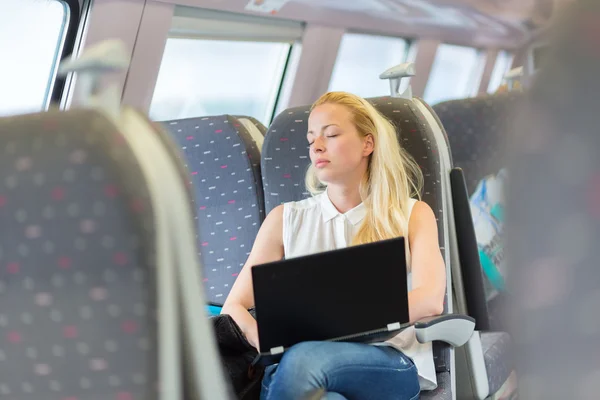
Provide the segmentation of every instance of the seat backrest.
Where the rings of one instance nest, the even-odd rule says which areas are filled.
[[[290,201],[297,201],[310,196],[306,189],[304,181],[306,171],[310,163],[308,143],[306,137],[309,106],[287,109],[277,116],[270,127],[264,142],[262,156],[262,169],[266,212],[270,211],[278,205]],[[366,99],[396,126],[401,145],[412,155],[421,168],[424,176],[424,184],[422,199],[430,205],[438,221],[440,246],[444,259],[449,263],[449,257],[446,249],[447,235],[444,212],[444,196],[442,188],[442,167],[437,143],[433,131],[433,126],[428,122],[424,113],[420,110],[416,101],[401,98],[382,97]],[[437,372],[448,371],[450,367],[450,354],[446,346],[434,342]],[[445,312],[448,312],[448,302],[445,300]],[[450,269],[448,268],[448,280],[450,283]]]
[[[153,210],[143,175],[131,150],[125,143],[117,128],[102,115],[92,111],[74,111],[67,113],[53,112],[0,119],[0,285],[0,394],[2,398],[96,398],[117,399],[158,398],[158,357],[156,281]]]
[[[263,141],[267,131],[267,128],[259,121],[252,117],[248,116],[236,116],[241,124],[243,124],[246,129],[249,133],[258,148],[259,152],[262,150]]]
[[[190,178],[195,194],[195,206],[198,222],[198,239],[201,258],[204,268],[205,293],[208,301],[213,304],[222,305],[231,287],[247,258],[264,217],[264,205],[260,167],[260,149],[246,128],[237,117],[223,115],[162,122],[181,148],[185,163],[191,174]]]
[[[485,176],[498,173],[500,169],[504,167],[504,157],[505,131],[511,126],[512,120],[511,116],[523,96],[522,92],[511,92],[500,94],[488,95],[481,97],[448,101],[437,104],[433,107],[445,129],[452,152],[454,166],[463,169],[469,195],[473,193],[478,184]]]

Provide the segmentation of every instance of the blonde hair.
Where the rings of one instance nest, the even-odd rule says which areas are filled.
[[[362,98],[346,92],[329,92],[320,97],[313,105],[311,109],[323,104],[337,104],[345,107],[353,114],[353,122],[362,138],[372,134],[374,142],[374,150],[370,156],[366,173],[359,186],[361,198],[367,210],[365,218],[353,240],[352,246],[403,236],[408,230],[408,211],[410,198],[416,196],[419,200],[423,184],[423,176],[419,166],[411,156],[400,146],[395,127],[368,102]],[[311,163],[306,175],[306,188],[314,196],[325,191],[326,185],[317,178],[316,170]]]

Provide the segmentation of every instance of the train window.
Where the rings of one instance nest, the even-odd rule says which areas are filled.
[[[401,38],[386,37],[362,34],[348,33],[343,37],[338,54],[329,87],[329,91],[347,91],[363,97],[371,97],[389,95],[389,83],[377,77],[388,68],[406,61],[409,47],[407,41]]]
[[[432,105],[443,101],[461,98],[471,97],[477,93],[483,72],[485,61],[485,55],[477,49],[468,47],[444,44],[440,44],[437,51],[425,92],[424,97],[425,101]]]
[[[149,114],[152,119],[159,121],[223,114],[249,115],[256,118],[266,125],[270,123],[281,93],[285,91],[284,81],[294,72],[290,66],[298,49],[295,43],[300,43],[304,29],[302,23],[190,7],[176,6],[154,92]]]
[[[500,51],[497,56],[492,74],[490,80],[488,87],[488,93],[493,93],[501,86],[504,75],[511,69],[514,55],[505,51]]]
[[[179,119],[206,115],[231,114],[246,115],[254,117],[267,125],[272,115],[291,45],[286,43],[205,40],[170,38],[167,42],[150,110],[150,117],[155,120]]]
[[[50,103],[54,81],[69,28],[71,10],[67,1],[55,0],[11,0],[0,2],[0,37],[4,38],[0,43],[0,54],[4,55],[0,66],[0,116],[39,111],[46,109]]]

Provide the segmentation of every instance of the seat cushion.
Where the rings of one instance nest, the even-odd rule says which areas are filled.
[[[512,346],[512,342],[510,336],[504,332],[482,332],[481,339],[490,392],[490,394],[496,393],[508,379],[510,374],[513,369],[513,356],[511,352]]]
[[[438,387],[434,390],[430,391],[425,391],[421,392],[420,397],[421,399],[444,400],[452,400],[451,379],[449,372],[445,372],[441,373],[438,373],[437,376]]]

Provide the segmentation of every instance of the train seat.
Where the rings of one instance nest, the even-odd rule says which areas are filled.
[[[96,111],[78,110],[69,113],[51,112],[0,119],[0,181],[6,184],[0,191],[0,330],[0,360],[0,393],[3,398],[141,398],[158,399],[159,345],[157,315],[156,249],[153,207],[143,174],[134,156],[113,123]]]
[[[196,217],[198,221],[198,244],[202,262],[204,266],[204,282],[210,313],[214,315],[219,313],[231,287],[247,258],[264,217],[264,204],[261,181],[260,162],[260,142],[266,130],[259,122],[249,117],[222,115],[215,116],[168,121],[162,123],[179,147],[188,170],[194,193]]]
[[[309,196],[304,185],[304,176],[310,162],[308,144],[306,140],[307,123],[310,107],[305,106],[288,109],[279,114],[273,122],[265,138],[262,155],[262,170],[266,212],[285,202],[300,200]],[[432,130],[437,128],[437,124],[433,125],[428,122],[416,100],[393,97],[367,99],[371,103],[397,126],[401,144],[419,162],[425,177],[425,184],[422,197],[433,209],[439,224],[441,250],[447,265],[448,293],[451,294],[451,273],[447,243],[448,239],[448,231],[444,211],[447,207],[441,181],[443,170],[439,152],[448,150],[438,148],[436,139]],[[443,338],[439,341],[433,341],[438,386],[435,390],[422,392],[421,397],[427,399],[455,399],[453,390],[455,377],[453,352],[450,346],[443,342]],[[452,296],[446,297],[444,314],[452,313]]]

